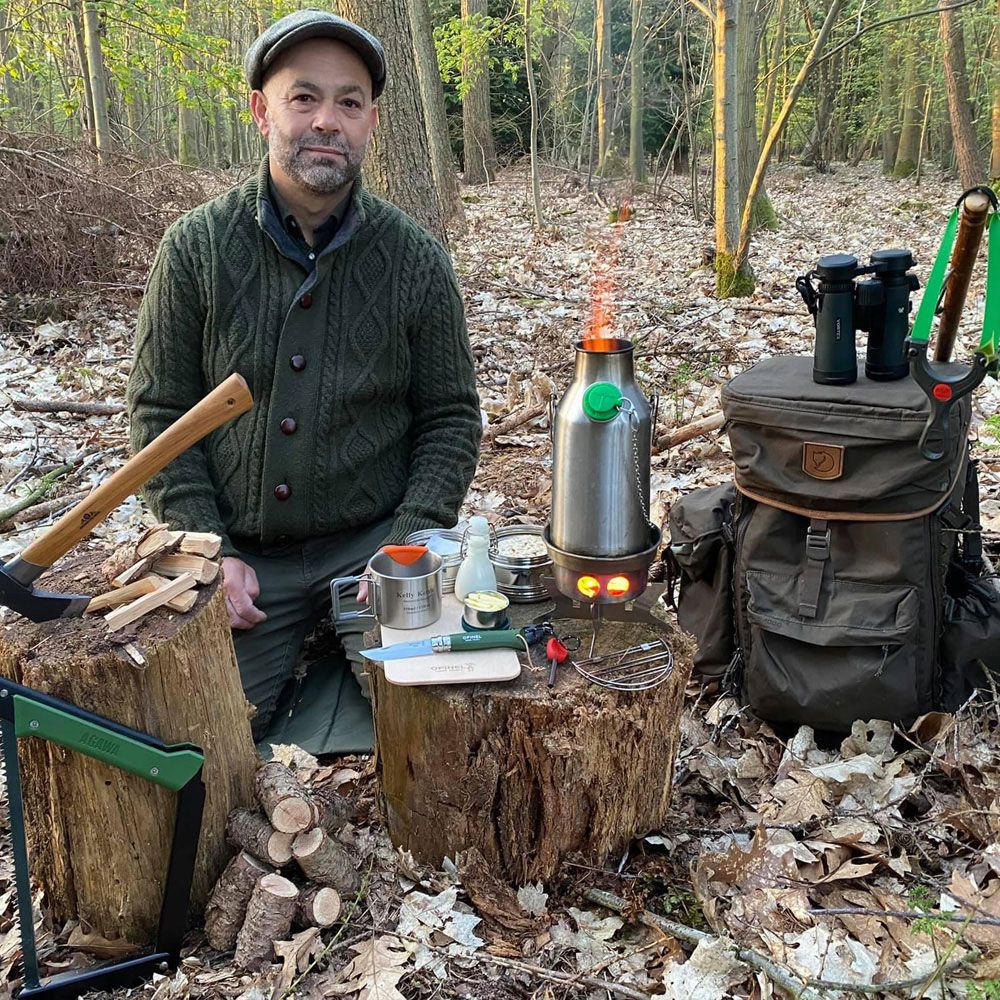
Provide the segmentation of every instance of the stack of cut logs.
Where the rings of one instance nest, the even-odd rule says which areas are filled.
[[[104,563],[102,570],[114,589],[91,599],[87,612],[107,611],[105,618],[110,631],[118,630],[160,607],[183,613],[190,611],[197,599],[196,586],[211,584],[220,572],[217,560],[221,544],[219,536],[210,533],[172,531],[163,524],[147,529],[135,544],[121,547]]]
[[[273,943],[287,938],[292,925],[323,928],[333,925],[341,914],[342,896],[354,893],[361,882],[353,859],[331,835],[345,824],[349,807],[340,797],[306,788],[285,765],[271,761],[256,772],[255,789],[262,810],[238,809],[229,814],[226,840],[240,851],[218,879],[206,911],[205,927],[209,945],[220,952],[235,949],[235,962],[241,969],[257,971],[274,960]],[[285,868],[295,861],[298,872]]]

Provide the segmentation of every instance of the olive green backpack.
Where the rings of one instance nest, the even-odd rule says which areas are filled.
[[[722,677],[762,719],[835,731],[849,730],[854,720],[876,718],[907,722],[932,709],[953,710],[972,688],[1000,678],[1000,589],[983,559],[975,463],[969,462],[970,395],[946,394],[938,384],[922,388],[914,378],[833,386],[813,382],[811,357],[774,357],[761,362],[730,381],[721,394],[735,469],[735,482],[684,496],[670,511],[667,563],[674,586],[679,624],[700,642],[695,668],[705,679]],[[944,242],[908,343],[924,352],[947,257]],[[1000,327],[1000,300],[988,303],[977,363],[987,369]],[[933,378],[955,386],[971,370],[957,364],[934,367]],[[993,252],[988,287],[1000,290],[1000,255]],[[995,217],[991,245],[1000,236]],[[946,411],[930,398],[949,400]],[[939,433],[928,448],[931,426]]]

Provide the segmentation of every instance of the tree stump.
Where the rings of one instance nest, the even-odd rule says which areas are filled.
[[[667,816],[680,715],[694,652],[690,638],[664,622],[663,632],[644,625],[604,622],[597,652],[609,652],[655,638],[665,638],[676,657],[673,672],[663,685],[645,692],[620,693],[597,687],[581,677],[569,663],[559,666],[556,687],[548,689],[544,643],[532,647],[533,666],[523,665],[521,676],[510,683],[413,687],[388,685],[379,664],[370,664],[382,807],[392,842],[433,866],[465,849],[477,848],[495,875],[517,885],[551,878],[568,855],[577,853],[595,864],[620,851],[636,836],[661,827]],[[558,622],[562,632],[590,636],[587,622]],[[541,606],[518,607],[514,628],[525,623]]]
[[[253,779],[258,760],[250,734],[249,707],[242,691],[221,587],[217,582],[199,591],[196,607],[185,615],[161,609],[110,635],[101,614],[36,624],[8,613],[0,630],[0,674],[169,743],[190,742],[204,749],[205,810],[191,898],[190,917],[199,920],[213,886],[232,853],[225,840],[226,817],[233,808],[253,802]],[[25,814],[32,876],[45,891],[46,903],[56,926],[78,917],[99,934],[143,944],[155,938],[174,823],[176,794],[125,772],[47,742],[28,738],[19,741]],[[99,574],[100,555],[63,560],[60,570],[42,578],[45,589],[95,594],[107,589]],[[141,667],[124,650],[126,642],[146,660]]]

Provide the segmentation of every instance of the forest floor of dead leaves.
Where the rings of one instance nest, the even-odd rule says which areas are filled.
[[[1000,765],[996,697],[982,696],[953,716],[929,715],[905,732],[879,721],[862,722],[838,745],[819,745],[809,728],[779,735],[713,689],[692,685],[682,720],[671,820],[601,866],[571,863],[551,885],[518,886],[504,907],[476,911],[483,891],[451,863],[429,871],[393,849],[378,822],[371,760],[316,762],[288,747],[281,750],[312,783],[331,784],[355,803],[355,821],[343,835],[363,859],[367,887],[340,926],[320,935],[305,933],[282,946],[283,962],[264,976],[242,976],[196,932],[179,970],[129,994],[147,1000],[214,997],[275,1000],[287,995],[434,998],[682,997],[686,1000],[783,995],[782,975],[800,997],[1000,997]],[[868,164],[821,174],[793,166],[773,171],[768,183],[781,228],[757,235],[752,253],[758,289],[750,299],[721,302],[713,298],[712,225],[691,216],[684,179],[669,180],[658,198],[637,192],[628,223],[607,222],[628,189],[605,182],[595,194],[573,173],[551,172],[542,184],[547,226],[537,233],[531,223],[526,174],[515,168],[490,187],[464,191],[469,231],[451,245],[466,299],[483,408],[493,421],[537,408],[569,384],[575,342],[593,321],[636,342],[638,375],[648,392],[659,394],[660,433],[716,411],[725,381],[763,356],[811,350],[811,323],[793,283],[823,253],[848,250],[862,256],[887,245],[911,248],[924,280],[958,189],[954,180],[930,174],[920,183],[888,180]],[[79,416],[18,410],[18,398],[122,402],[130,364],[135,303],[109,291],[60,319],[38,314],[29,301],[0,297],[0,484],[0,509],[34,489],[42,475],[73,466],[56,484],[47,520],[25,520],[37,506],[0,526],[0,559],[14,555],[72,500],[99,481],[126,456],[125,414]],[[485,445],[467,508],[496,520],[546,520],[551,480],[547,424],[543,413]],[[660,524],[676,498],[732,474],[725,433],[715,432],[653,457],[653,516]],[[988,532],[1000,530],[1000,461],[991,416],[1000,412],[1000,389],[992,382],[976,394],[974,425]],[[79,929],[42,925],[43,954],[52,967],[72,968],[116,947]],[[17,952],[9,861],[0,870],[0,981],[13,985]],[[108,546],[135,532],[144,510],[134,499],[98,530],[94,544]],[[982,308],[981,287],[973,286],[962,356],[969,356]],[[605,890],[628,902],[622,915],[597,904],[593,890]]]

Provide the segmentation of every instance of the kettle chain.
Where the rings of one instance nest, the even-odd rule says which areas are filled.
[[[624,398],[618,409],[626,414],[630,426],[634,469],[635,475],[635,488],[640,509],[647,524],[650,524],[649,507],[642,486],[641,464],[639,454],[638,440],[639,436],[638,430],[639,420],[635,407],[629,399]]]

